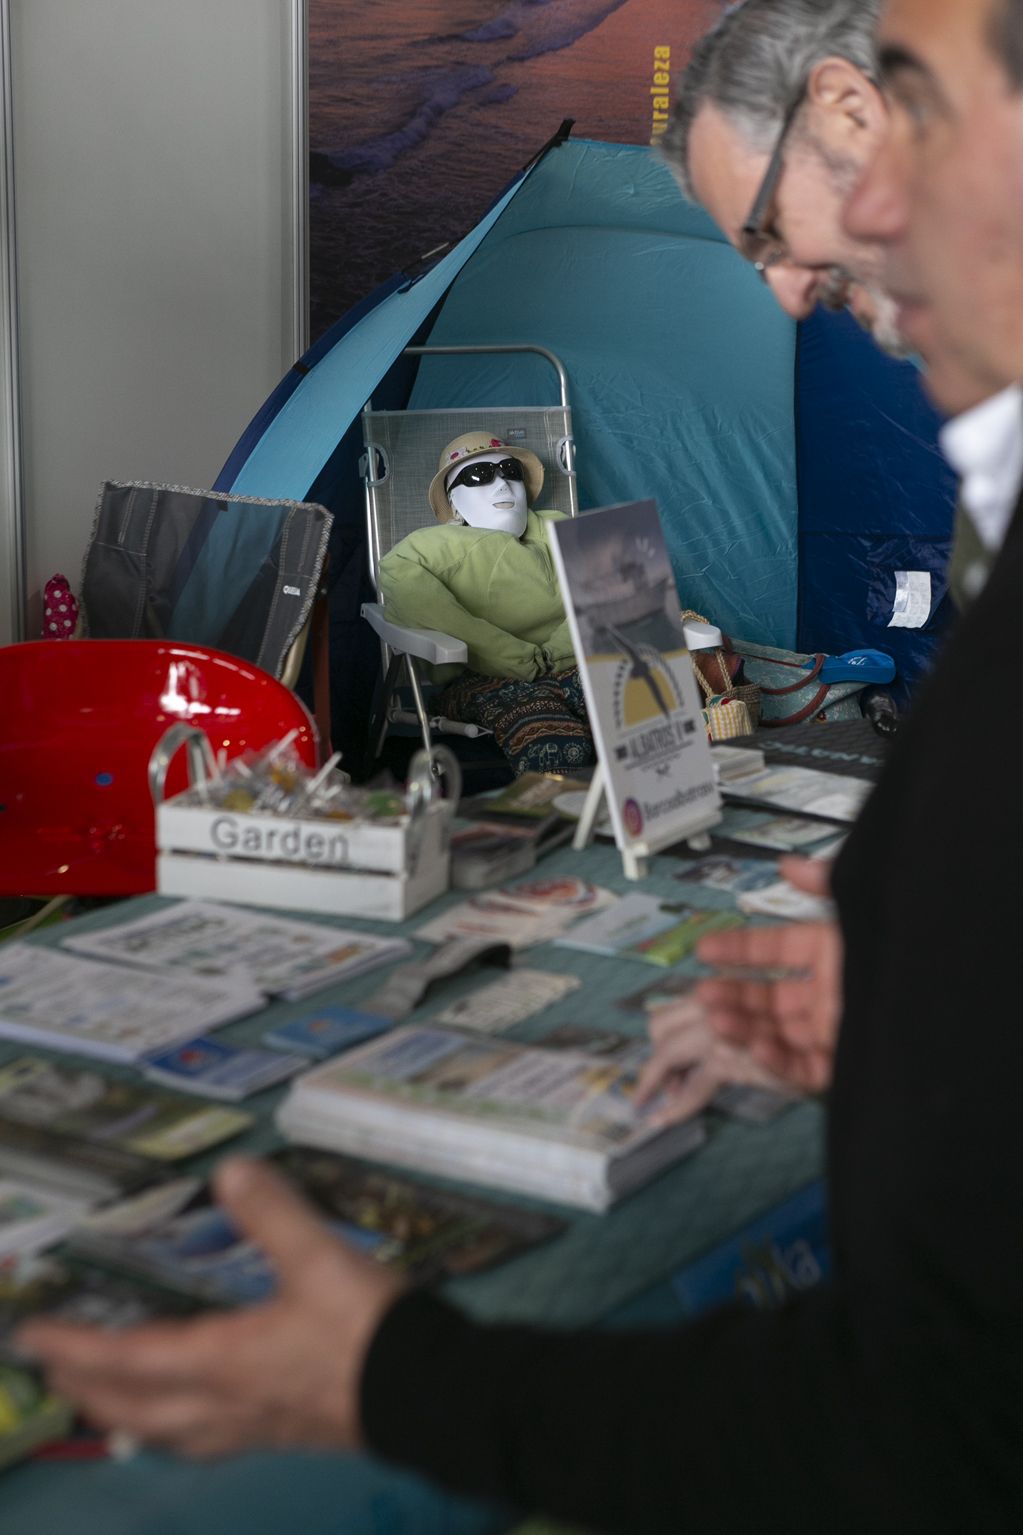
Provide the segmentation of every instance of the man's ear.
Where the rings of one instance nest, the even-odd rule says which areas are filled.
[[[879,139],[887,121],[887,112],[880,90],[855,64],[844,58],[830,57],[817,62],[810,74],[807,86],[807,98],[812,111],[813,126],[836,149],[857,144],[862,148],[871,147]]]

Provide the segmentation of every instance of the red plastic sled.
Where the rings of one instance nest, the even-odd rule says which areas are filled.
[[[201,727],[215,750],[231,758],[248,749],[258,750],[296,728],[295,751],[309,767],[317,766],[318,748],[315,727],[301,700],[271,676],[253,665],[216,650],[165,640],[87,640],[29,642],[0,648],[0,894],[42,896],[55,894],[126,895],[155,889],[155,819],[147,768],[154,745],[171,725],[181,722]],[[168,795],[187,787],[184,752],[171,765],[165,789]]]

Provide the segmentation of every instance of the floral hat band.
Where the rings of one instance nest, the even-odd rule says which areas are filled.
[[[450,521],[453,514],[446,490],[447,479],[453,470],[472,459],[498,452],[515,459],[522,465],[528,503],[531,507],[536,501],[543,483],[544,473],[540,460],[531,450],[510,444],[482,430],[463,434],[449,442],[440,455],[437,472],[430,484],[428,498],[435,517],[440,522]]]

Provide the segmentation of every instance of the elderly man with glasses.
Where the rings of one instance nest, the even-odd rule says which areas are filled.
[[[873,31],[881,0],[747,0],[731,8],[697,46],[680,83],[672,120],[661,143],[663,154],[688,198],[704,206],[738,250],[754,264],[785,310],[799,320],[820,303],[837,309],[846,304],[886,349],[899,353],[903,344],[893,322],[893,307],[878,283],[881,254],[877,245],[853,240],[841,229],[841,203],[885,131],[887,112],[875,79]]]

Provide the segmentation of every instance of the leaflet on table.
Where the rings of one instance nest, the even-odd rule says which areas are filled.
[[[742,920],[735,912],[700,910],[679,902],[664,902],[660,898],[637,892],[625,897],[613,908],[581,923],[568,935],[554,940],[557,945],[601,954],[635,958],[666,966],[674,965],[693,951],[700,939],[708,933],[739,925]]]
[[[720,825],[715,829],[714,838],[780,852],[815,853],[826,844],[831,845],[848,830],[843,825],[791,815],[779,815],[760,810],[743,809],[730,805],[725,807]]]
[[[0,1068],[0,1118],[40,1127],[59,1150],[59,1137],[101,1141],[105,1147],[116,1146],[142,1157],[172,1161],[200,1153],[239,1133],[253,1122],[249,1115],[235,1110],[198,1105],[180,1096],[148,1087],[134,1080],[109,1077],[95,1070],[58,1064],[40,1057],[23,1056]]]
[[[563,875],[504,885],[494,892],[495,898],[526,912],[563,921],[571,921],[615,904],[619,898],[612,892],[577,876]]]
[[[200,1036],[174,1048],[149,1057],[144,1067],[146,1078],[184,1091],[230,1101],[239,1101],[281,1083],[308,1066],[308,1056],[247,1047],[233,1046],[212,1038]]]
[[[31,1183],[0,1176],[0,1261],[15,1254],[28,1255],[59,1242],[89,1209],[87,1201],[56,1195]]]
[[[329,1151],[285,1146],[269,1159],[316,1207],[335,1233],[379,1262],[420,1283],[480,1270],[560,1231],[564,1223],[554,1217],[436,1188]],[[256,1245],[239,1233],[199,1179],[183,1179],[100,1212],[78,1226],[71,1243],[74,1251],[149,1278],[196,1299],[231,1304],[263,1301],[275,1291],[272,1263]]]
[[[551,540],[616,839],[622,851],[662,848],[716,822],[720,802],[696,683],[686,647],[677,591],[655,503],[647,500],[601,509],[550,525]]]
[[[434,1016],[433,1021],[483,1033],[499,1033],[547,1007],[583,985],[578,977],[516,967],[506,976],[460,997]]]
[[[186,1039],[198,1029],[208,1030],[262,1008],[265,999],[244,976],[234,973],[215,978],[177,973],[159,984],[123,966],[25,942],[0,945],[0,1036],[41,1046],[128,1062]]]
[[[360,1009],[338,1005],[324,1005],[315,1011],[293,1020],[278,1024],[264,1034],[263,1043],[271,1048],[301,1054],[310,1059],[324,1060],[390,1028],[393,1020]]]
[[[403,1019],[421,1003],[428,993],[449,979],[480,965],[507,967],[511,961],[511,947],[509,941],[474,935],[451,937],[424,960],[414,960],[391,970],[382,986],[362,1002],[362,1011],[394,1021]]]
[[[765,755],[763,750],[758,748],[727,746],[729,745],[711,744],[710,754],[718,779],[722,783],[744,778],[750,774],[762,772],[765,766]]]
[[[686,884],[730,895],[759,890],[773,885],[777,880],[776,860],[730,857],[723,854],[711,854],[681,862],[672,875],[675,879]]]
[[[0,1175],[24,1179],[55,1194],[95,1201],[104,1201],[124,1196],[150,1184],[163,1174],[162,1164],[149,1157],[130,1152],[115,1144],[51,1132],[46,1126],[0,1117]]]
[[[493,935],[518,949],[546,941],[565,929],[582,915],[615,905],[618,899],[612,892],[575,876],[547,881],[535,880],[516,885],[507,885],[462,903],[440,914],[416,930],[416,937],[432,942],[442,942],[452,937]]]
[[[272,915],[224,904],[185,899],[142,917],[115,923],[99,931],[64,939],[65,946],[106,960],[174,973],[176,986],[181,971],[242,980],[266,996],[297,999],[411,951],[408,941]],[[186,1037],[196,1034],[194,1025]]]
[[[797,766],[767,767],[762,773],[746,775],[732,782],[724,781],[721,789],[727,799],[763,804],[782,810],[802,813],[844,822],[852,822],[857,818],[873,786],[868,780]]]

